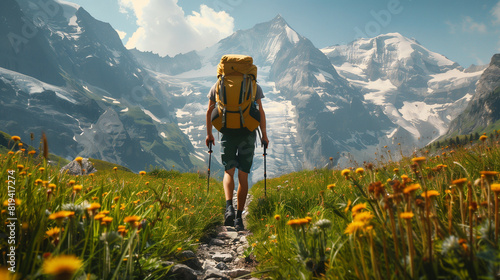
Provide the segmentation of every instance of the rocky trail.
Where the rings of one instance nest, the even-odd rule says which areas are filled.
[[[257,263],[253,255],[244,254],[250,245],[247,238],[253,234],[246,229],[246,210],[243,214],[244,223],[246,230],[237,232],[235,228],[230,226],[218,226],[215,233],[212,237],[202,241],[198,248],[197,252],[187,251],[182,252],[179,257],[181,264],[174,265],[169,274],[175,275],[173,279],[202,280],[228,280],[238,278],[258,280],[250,274],[255,271]],[[249,194],[246,202],[245,211],[250,202],[252,198]],[[234,204],[236,207],[236,192],[234,198]]]

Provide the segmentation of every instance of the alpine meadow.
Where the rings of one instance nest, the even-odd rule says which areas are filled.
[[[69,0],[1,0],[0,5],[0,181],[0,279],[32,280],[201,279],[496,279],[500,277],[500,96],[500,54],[496,54],[500,27],[500,2],[492,1],[473,5],[465,1],[420,2],[399,0],[346,2],[317,0],[305,2],[296,0],[256,1],[115,0],[105,1]]]

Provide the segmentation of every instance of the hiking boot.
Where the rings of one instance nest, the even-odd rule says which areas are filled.
[[[245,230],[244,227],[242,218],[237,218],[234,220],[234,224],[236,231],[241,231]]]
[[[226,208],[226,209],[224,217],[225,218],[224,222],[224,226],[234,226],[235,215],[235,211],[233,206],[231,205],[227,207]]]

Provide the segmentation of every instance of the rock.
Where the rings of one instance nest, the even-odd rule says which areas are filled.
[[[234,231],[228,231],[226,232],[222,232],[218,234],[217,238],[220,239],[228,239],[233,240],[237,238],[238,236],[238,232]]]
[[[225,245],[226,243],[222,240],[215,238],[216,239],[212,239],[210,242],[210,245],[221,246]]]
[[[247,240],[246,236],[241,236],[240,238],[240,242],[244,244],[248,244],[248,240]]]
[[[236,250],[236,251],[238,255],[242,255],[246,249],[246,247],[244,246],[239,246]]]
[[[192,269],[186,265],[182,264],[175,264],[168,273],[168,279],[183,280],[197,280],[196,272]]]
[[[231,278],[235,278],[240,277],[247,275],[249,276],[251,273],[251,271],[244,269],[237,269],[227,272],[227,273]]]
[[[203,264],[203,270],[205,270],[215,267],[217,264],[217,262],[211,259],[206,259]]]
[[[213,259],[217,261],[227,262],[231,262],[234,258],[231,254],[224,253],[220,253],[218,252],[212,256]]]
[[[231,279],[219,271],[215,269],[211,268],[212,269],[208,269],[205,273],[205,277],[203,279],[207,280],[210,279],[216,279],[229,280]]]
[[[63,173],[65,172],[70,175],[87,175],[98,171],[94,167],[92,162],[87,158],[83,158],[81,164],[81,165],[76,161],[74,160],[63,167],[61,168],[60,172]],[[84,170],[84,172],[81,171]]]
[[[180,262],[195,270],[202,270],[203,268],[201,263],[196,255],[192,251],[188,250],[186,250],[179,254],[178,258]]]
[[[228,267],[224,262],[220,262],[214,267],[220,270],[227,270],[228,268]]]

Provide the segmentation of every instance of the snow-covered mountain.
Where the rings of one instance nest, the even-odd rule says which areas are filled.
[[[267,97],[263,101],[270,141],[267,170],[270,176],[307,168],[327,165],[331,156],[338,163],[349,164],[348,153],[358,160],[368,160],[381,147],[400,143],[407,149],[423,146],[445,132],[450,122],[465,106],[474,93],[475,84],[485,67],[463,68],[441,55],[431,52],[417,42],[395,33],[355,41],[345,46],[335,46],[319,50],[306,38],[299,34],[280,16],[246,30],[240,30],[205,50],[169,57],[125,49],[116,32],[110,25],[96,20],[81,7],[60,0],[42,5],[26,0],[5,0],[0,2],[0,36],[10,39],[0,41],[0,90],[3,98],[0,102],[1,130],[22,136],[43,130],[47,133],[54,153],[70,158],[80,155],[109,160],[137,170],[153,165],[184,170],[204,169],[207,162],[205,115],[208,102],[207,93],[216,80],[216,67],[223,54],[234,53],[251,55],[258,68],[258,81]],[[252,176],[254,181],[263,178],[263,156],[256,156]],[[39,12],[45,14],[44,22],[31,22]],[[214,156],[212,163],[217,167],[218,156]],[[219,144],[215,145],[215,155],[219,155]],[[257,147],[256,154],[261,154],[261,149]]]
[[[170,168],[174,165],[180,170],[195,170],[202,165],[201,161],[193,157],[194,150],[187,136],[180,131],[173,115],[170,96],[157,87],[156,81],[151,79],[143,68],[123,45],[115,30],[107,23],[98,21],[82,8],[77,5],[63,1],[52,1],[2,0],[0,4],[0,37],[8,39],[0,41],[0,90],[2,97],[0,104],[1,130],[29,139],[30,132],[39,135],[43,130],[48,138],[51,152],[70,159],[78,155],[103,159],[127,166],[136,171],[158,165]]]
[[[484,70],[485,66],[479,67],[475,66],[465,69],[442,55],[431,51],[427,49],[415,40],[407,38],[398,33],[390,33],[367,39],[361,39],[354,41],[347,45],[327,47],[321,50],[326,54],[341,76],[345,78],[351,83],[362,91],[365,101],[381,108],[383,112],[392,122],[394,129],[387,135],[390,139],[389,144],[404,143],[408,146],[421,147],[442,135],[446,132],[450,123],[465,107],[474,94],[476,83]]]
[[[201,67],[174,76],[151,71],[178,98],[176,103],[178,107],[176,114],[180,128],[189,136],[195,148],[203,154],[206,133],[204,125],[206,108],[208,103],[207,94],[209,89],[216,81],[216,66],[224,53],[241,53],[251,55],[258,68],[258,81],[267,97],[262,101],[266,113],[268,132],[271,142],[268,153],[268,174],[278,174],[299,170],[306,167],[323,166],[329,162],[329,156],[337,160],[343,151],[358,149],[363,150],[378,144],[378,139],[387,133],[384,128],[391,123],[376,106],[364,103],[362,93],[339,75],[326,56],[307,39],[293,30],[280,15],[270,21],[259,24],[248,30],[241,30],[222,40],[218,44],[197,53],[201,63]],[[253,179],[262,179],[263,166],[262,157],[255,157]],[[258,148],[256,154],[262,151]]]

